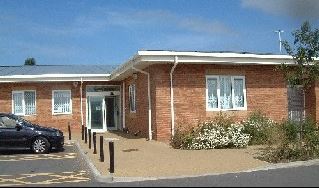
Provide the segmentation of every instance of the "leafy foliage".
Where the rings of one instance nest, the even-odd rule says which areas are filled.
[[[303,24],[300,29],[298,29],[291,34],[294,36],[294,47],[291,47],[287,41],[283,41],[283,46],[288,54],[292,56],[297,65],[293,66],[290,66],[286,64],[282,64],[278,69],[282,70],[288,83],[293,86],[302,85],[304,89],[309,88],[313,82],[319,78],[319,63],[313,60],[319,56],[319,30],[317,29],[312,30],[310,23],[306,21]]]
[[[303,122],[297,123],[299,122],[286,121],[282,122],[279,126],[278,132],[280,139],[275,143],[268,148],[260,157],[260,159],[265,160],[269,162],[286,162],[300,160],[307,160],[317,158],[319,157],[319,137],[318,126],[316,122],[310,118],[306,118]],[[301,132],[300,126],[304,127]]]
[[[259,111],[255,112],[252,112],[247,119],[242,122],[244,128],[243,132],[247,134],[251,135],[251,139],[249,143],[249,145],[259,145],[266,144],[273,141],[271,138],[274,131],[276,127],[276,123],[274,121],[267,117]]]
[[[226,148],[235,148],[246,147],[250,139],[250,135],[243,133],[244,126],[239,123],[234,123],[231,117],[225,115],[221,113],[215,118],[210,120],[201,122],[195,127],[188,129],[182,129],[182,125],[177,129],[171,141],[172,148],[190,149],[197,150],[203,149]]]
[[[25,61],[24,65],[32,65],[30,66],[36,65],[36,61],[35,58],[34,58],[30,57],[32,58],[27,58]]]

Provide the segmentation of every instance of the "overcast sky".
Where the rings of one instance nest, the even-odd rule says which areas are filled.
[[[292,41],[291,32],[299,27],[307,19],[314,27],[319,28],[319,1],[313,0],[102,0],[98,1],[90,0],[0,0],[0,51],[1,65],[23,65],[26,57],[34,57],[38,64],[119,64],[123,63],[133,56],[138,50],[166,50],[199,51],[228,51],[262,53],[279,53],[278,35],[274,31],[279,29],[284,30],[281,38]]]

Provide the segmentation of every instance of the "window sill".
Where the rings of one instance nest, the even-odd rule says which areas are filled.
[[[27,114],[29,115],[21,114],[14,114],[13,112],[14,115],[19,116],[28,117],[37,116],[37,114],[29,114],[31,115]]]
[[[72,115],[72,113],[53,113],[52,115],[54,116],[65,115]]]
[[[230,111],[247,111],[247,108],[238,108],[236,109],[206,109],[207,112],[218,112],[223,111],[221,112]]]

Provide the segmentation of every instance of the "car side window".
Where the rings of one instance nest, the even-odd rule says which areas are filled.
[[[10,118],[5,116],[1,117],[0,118],[0,128],[15,128],[16,126],[16,120]]]

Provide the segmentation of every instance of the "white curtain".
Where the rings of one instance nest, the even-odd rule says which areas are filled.
[[[232,90],[231,77],[229,76],[222,76],[224,77],[220,77],[220,97],[221,109],[229,109],[233,108],[232,99]]]
[[[234,107],[244,107],[244,97],[243,88],[244,90],[243,83],[243,79],[237,78],[235,78],[234,81]]]
[[[207,78],[208,92],[208,107],[211,108],[218,108],[218,104],[217,87],[217,78],[209,78],[208,80]]]

